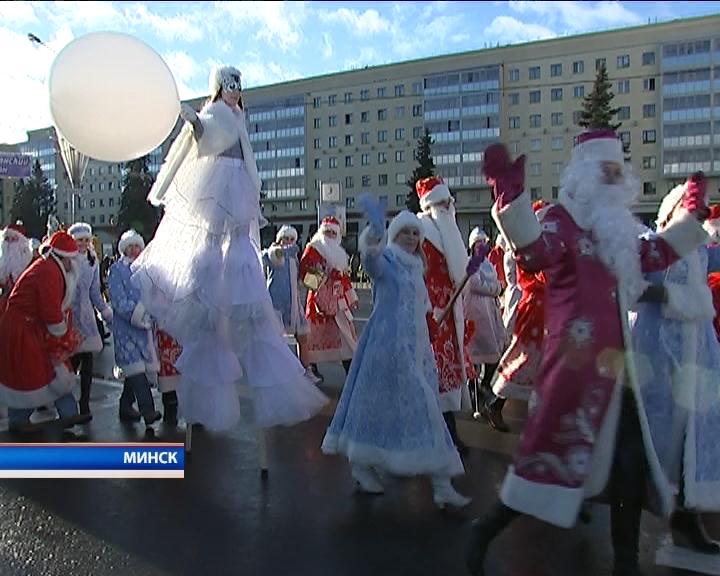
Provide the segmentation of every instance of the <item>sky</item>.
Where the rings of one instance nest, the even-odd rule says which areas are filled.
[[[0,142],[13,143],[27,140],[26,131],[52,125],[48,104],[47,77],[56,54],[74,39],[95,31],[118,31],[136,36],[153,48],[169,64],[182,99],[205,95],[209,70],[217,63],[234,65],[242,71],[244,88],[335,72],[425,57],[588,32],[720,12],[717,2],[516,1],[502,2],[367,2],[140,2],[0,2],[0,111]],[[28,41],[28,32],[43,40],[45,47]]]

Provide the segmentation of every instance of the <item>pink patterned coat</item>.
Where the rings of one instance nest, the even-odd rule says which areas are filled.
[[[627,308],[621,300],[616,279],[598,257],[592,235],[578,226],[563,206],[557,205],[550,208],[540,223],[536,220],[526,193],[499,211],[493,207],[493,217],[513,246],[518,266],[530,273],[542,272],[546,279],[546,307],[543,352],[528,420],[514,460],[501,489],[501,500],[510,507],[562,527],[573,526],[583,500],[605,489],[611,466],[621,397],[621,382],[634,386],[632,358],[627,349]],[[661,270],[702,243],[705,234],[695,218],[689,214],[655,239],[640,242],[642,272]],[[646,419],[641,408],[639,415],[653,482],[663,513],[669,512],[671,493],[651,443]]]

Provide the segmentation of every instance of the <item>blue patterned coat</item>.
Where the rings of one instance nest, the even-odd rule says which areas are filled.
[[[116,363],[123,371],[126,377],[142,373],[157,373],[159,369],[159,364],[152,335],[152,321],[140,300],[140,291],[131,281],[130,261],[125,256],[113,264],[110,269],[108,279],[108,288],[114,313],[113,331]]]
[[[79,277],[74,298],[72,304],[72,310],[73,324],[83,337],[83,341],[77,350],[78,353],[85,352],[98,352],[102,350],[103,344],[98,329],[95,314],[96,308],[107,322],[112,319],[112,311],[100,294],[99,263],[97,257],[91,266],[86,254],[79,256]]]
[[[681,472],[684,476],[686,503],[688,507],[709,511],[720,511],[720,352],[713,326],[714,311],[711,294],[707,286],[707,274],[720,269],[720,246],[704,247],[676,262],[665,272],[656,272],[645,276],[651,283],[664,285],[669,293],[667,304],[645,303],[637,304],[632,333],[639,384],[653,442],[661,463],[671,482],[677,486]]]
[[[299,247],[295,244],[290,246],[286,246],[281,249],[283,254],[282,261],[278,261],[271,257],[271,252],[279,247],[274,245],[263,252],[263,265],[266,271],[268,288],[274,308],[281,317],[286,333],[291,334],[306,334],[309,330],[305,315],[298,283],[299,261],[298,262]]]

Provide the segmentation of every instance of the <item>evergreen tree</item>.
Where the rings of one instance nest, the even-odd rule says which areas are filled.
[[[41,167],[39,160],[35,160],[30,179],[22,180],[18,184],[11,212],[12,221],[22,221],[30,237],[39,239],[44,237],[46,232],[45,224],[48,216],[55,211],[55,195],[54,190],[45,176]]]
[[[435,165],[432,156],[431,146],[433,142],[429,130],[425,127],[425,134],[418,140],[415,154],[418,164],[407,183],[410,189],[406,198],[406,206],[408,210],[414,213],[420,212],[420,206],[415,187],[416,181],[435,175]]]
[[[608,78],[607,71],[604,63],[597,71],[593,89],[591,93],[584,97],[583,104],[583,108],[579,125],[584,128],[593,129],[601,129],[608,128],[616,131],[621,125],[621,123],[613,123],[613,119],[617,114],[620,108],[612,108],[611,104],[615,94],[611,91],[612,85]]]
[[[126,170],[122,180],[122,191],[121,204],[118,216],[117,225],[121,233],[131,228],[137,230],[147,241],[153,236],[159,223],[159,211],[146,200],[155,178],[149,173],[147,155],[138,159],[127,162],[125,166]]]

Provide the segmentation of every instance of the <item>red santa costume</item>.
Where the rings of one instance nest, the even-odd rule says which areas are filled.
[[[56,232],[42,248],[42,257],[32,263],[18,279],[9,296],[6,308],[0,319],[0,400],[11,408],[28,409],[49,404],[70,393],[75,382],[74,376],[68,368],[67,361],[80,341],[80,336],[71,326],[70,310],[77,280],[77,269],[66,271],[62,258],[73,258],[77,253],[77,244],[66,232]]]
[[[13,286],[20,276],[30,263],[32,259],[32,252],[26,231],[21,222],[18,222],[9,226],[0,232],[0,290],[3,300],[7,298]]]
[[[163,421],[168,424],[177,425],[177,411],[178,403],[177,392],[177,387],[180,376],[180,372],[175,368],[175,364],[182,353],[182,348],[179,343],[168,334],[156,327],[155,330],[155,341],[158,353],[160,368],[158,375],[158,388],[162,395],[163,409]]]
[[[357,345],[357,339],[351,311],[357,304],[358,298],[352,286],[348,272],[348,256],[341,244],[341,225],[334,217],[326,217],[321,223],[319,230],[305,247],[300,263],[300,278],[309,288],[306,304],[306,315],[310,325],[310,332],[306,349],[306,358],[309,363],[345,361],[351,360]],[[334,232],[335,237],[327,234]]]
[[[720,342],[720,272],[713,272],[708,275],[708,285],[711,290],[715,312],[715,317],[713,322],[717,338]],[[710,236],[710,240],[714,244],[720,243],[720,205],[713,205],[710,211],[710,215],[703,226]]]
[[[423,225],[424,239],[422,247],[426,259],[425,282],[433,310],[442,310],[448,305],[454,293],[464,279],[468,258],[464,241],[456,223],[454,205],[447,185],[438,176],[419,180],[415,185],[423,212],[418,215]],[[460,411],[462,405],[469,406],[470,400],[468,390],[465,384],[468,379],[474,377],[475,373],[466,350],[466,332],[462,298],[457,298],[451,314],[438,327],[429,316],[431,343],[438,369],[440,402],[443,413]],[[438,204],[449,202],[447,208]]]

